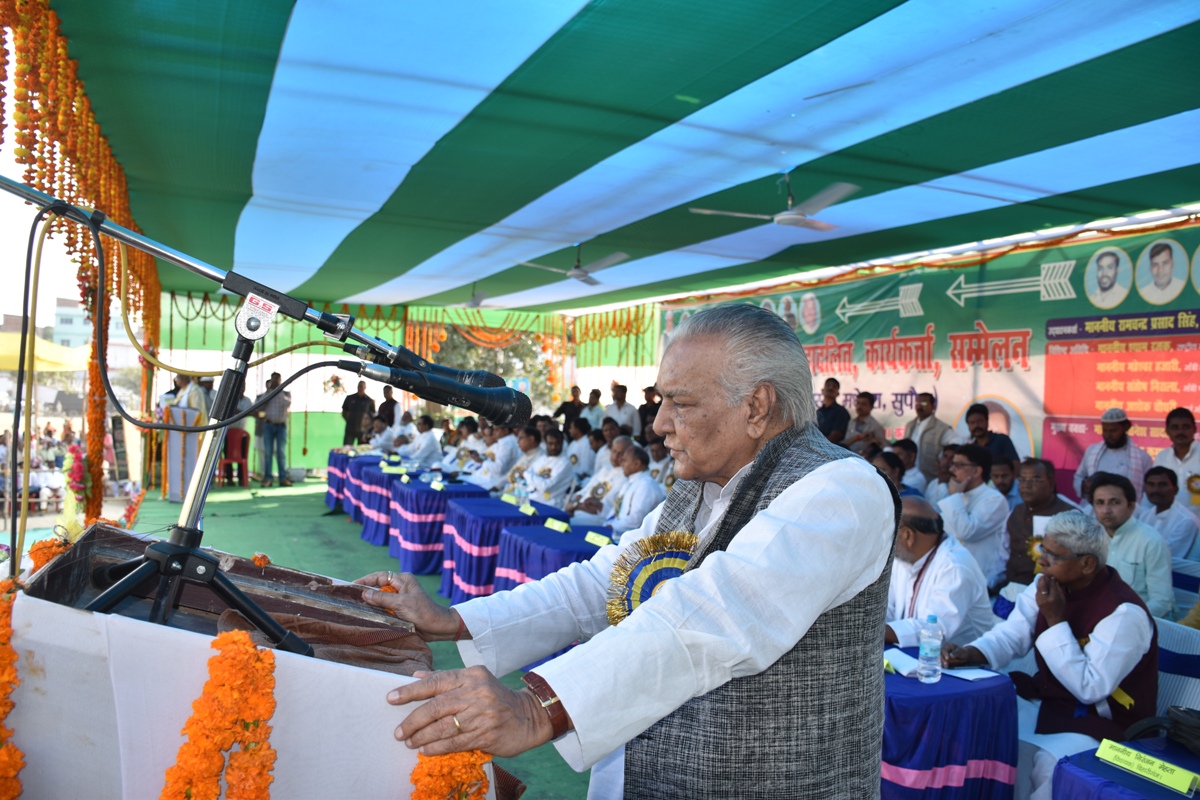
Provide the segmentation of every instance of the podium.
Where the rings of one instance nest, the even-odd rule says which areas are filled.
[[[201,434],[169,431],[166,438],[166,445],[164,457],[167,479],[167,499],[172,502],[182,503],[189,483],[196,464]],[[187,407],[169,406],[164,409],[164,423],[193,427],[205,424],[199,411]]]

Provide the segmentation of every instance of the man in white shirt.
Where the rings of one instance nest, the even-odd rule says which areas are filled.
[[[1117,252],[1113,250],[1107,250],[1098,254],[1095,258],[1097,290],[1088,294],[1090,301],[1099,308],[1106,309],[1114,308],[1124,299],[1128,292],[1128,287],[1121,286],[1118,282],[1118,277],[1120,258]]]
[[[1020,494],[1016,485],[1016,476],[1013,464],[1005,459],[1002,459],[993,463],[990,473],[992,486],[1007,500],[1010,512],[1023,502]]]
[[[1187,508],[1178,502],[1177,478],[1174,471],[1166,467],[1154,467],[1146,472],[1144,484],[1144,499],[1135,513],[1136,518],[1155,529],[1165,541],[1173,558],[1187,558],[1192,551],[1200,531],[1200,524]]]
[[[1097,519],[1111,538],[1107,563],[1120,573],[1121,577],[1141,598],[1154,616],[1170,620],[1174,612],[1174,595],[1171,571],[1171,554],[1164,540],[1153,528],[1134,518],[1136,499],[1132,484],[1125,476],[1108,473],[1098,473],[1093,476],[1091,502]]]
[[[648,471],[653,478],[665,487],[665,483],[671,467],[672,460],[664,441],[659,438],[650,443],[647,449],[651,458]]]
[[[435,429],[432,417],[428,415],[421,415],[416,422],[416,434],[409,443],[400,446],[396,451],[402,456],[413,460],[418,468],[427,469],[439,464],[442,459],[442,454],[439,437],[439,431]]]
[[[1171,245],[1165,242],[1159,242],[1151,248],[1149,256],[1149,269],[1152,280],[1147,286],[1139,286],[1139,291],[1146,302],[1157,305],[1169,303],[1179,296],[1185,285],[1185,279],[1174,275],[1174,256]]]
[[[1018,692],[1018,734],[1021,744],[1018,774],[1029,774],[1030,785],[1016,787],[1018,797],[1051,800],[1051,776],[1060,757],[1097,747],[1102,737],[1121,742],[1129,725],[1156,713],[1158,653],[1155,626],[1143,602],[1106,561],[1111,543],[1094,521],[1076,510],[1057,514],[1048,521],[1041,559],[1042,575],[1019,595],[1011,615],[984,635],[961,647],[951,643],[944,644],[943,659],[948,666],[985,664],[997,670],[1036,647],[1038,670],[1034,676],[1011,673]]]
[[[987,484],[992,464],[991,453],[985,448],[972,444],[958,446],[950,464],[952,477],[949,483],[949,495],[938,502],[947,532],[956,537],[975,558],[988,581],[989,587],[998,587],[1004,580],[1008,558],[1009,545],[1006,527],[1009,510],[1007,501],[998,491]]]
[[[607,518],[604,524],[613,530],[613,541],[619,543],[623,533],[640,527],[646,516],[665,499],[666,493],[662,485],[649,474],[648,468],[650,461],[649,454],[641,447],[634,445],[625,449],[621,463],[621,468],[627,480],[616,496],[612,513]]]
[[[566,454],[576,479],[582,479],[591,474],[594,468],[595,452],[591,446],[588,435],[592,429],[590,423],[582,417],[578,417],[569,424],[567,429],[570,440],[566,450]]]
[[[553,429],[547,431],[544,437],[545,453],[531,464],[525,473],[525,481],[530,498],[562,509],[566,501],[566,495],[573,481],[571,463],[563,452],[563,437],[560,431]]]
[[[1188,408],[1178,407],[1169,412],[1166,419],[1166,432],[1172,443],[1171,447],[1165,448],[1158,453],[1154,461],[1155,466],[1164,466],[1173,470],[1177,476],[1180,493],[1180,503],[1200,520],[1200,447],[1196,446],[1196,425],[1194,416]]]
[[[618,384],[613,386],[611,391],[614,402],[608,405],[605,410],[605,416],[616,421],[622,433],[634,437],[641,435],[641,423],[637,408],[626,401],[627,387],[623,385]]]
[[[367,441],[371,448],[380,450],[385,453],[392,453],[396,451],[394,443],[395,437],[383,418],[379,416],[375,416],[372,421],[372,425],[370,437]]]
[[[991,628],[995,619],[988,596],[987,581],[971,554],[953,537],[945,534],[941,518],[928,502],[915,496],[901,498],[903,510],[897,537],[895,557],[890,581],[885,642],[903,647],[914,647],[919,644],[920,626],[929,614],[935,614],[947,640],[973,640]]]
[[[935,476],[927,482],[924,492],[925,498],[935,506],[943,499],[950,495],[950,484],[953,479],[951,468],[952,461],[960,445],[952,443],[944,446],[937,459]]]
[[[598,471],[603,468],[607,468],[610,463],[611,451],[611,443],[618,437],[622,435],[620,426],[614,419],[606,416],[600,426],[600,430],[604,438],[604,443],[595,453],[595,470]]]
[[[506,473],[504,485],[497,490],[498,494],[510,494],[515,495],[526,490],[525,478],[526,472],[533,463],[545,453],[541,443],[541,435],[535,426],[529,425],[516,432],[516,441],[519,452],[518,457]]]
[[[391,429],[394,439],[394,446],[398,448],[411,442],[417,435],[417,427],[414,423],[412,413],[406,410],[402,414],[400,419]]]
[[[446,444],[443,448],[444,456],[441,464],[443,473],[452,477],[465,469],[468,463],[472,463],[469,454],[472,449],[480,453],[487,448],[483,438],[479,433],[479,426],[474,417],[466,417],[457,425],[458,441],[453,445]]]
[[[702,310],[677,327],[662,357],[657,385],[664,399],[655,423],[674,456],[680,479],[665,503],[619,543],[537,582],[448,609],[434,603],[411,576],[378,572],[359,581],[371,587],[390,585],[398,592],[365,591],[366,602],[391,609],[426,639],[457,639],[467,670],[436,673],[392,691],[387,701],[395,706],[431,699],[406,715],[396,737],[430,755],[478,748],[506,758],[550,741],[576,771],[592,767],[590,797],[866,797],[878,795],[884,699],[881,654],[887,583],[884,575],[894,540],[897,506],[892,488],[865,461],[829,443],[815,430],[810,368],[795,334],[779,317],[754,305],[730,305]],[[682,575],[661,581],[633,608],[610,624],[605,609],[617,559],[635,554],[683,528],[691,529],[702,543]],[[494,678],[582,639],[579,645],[522,676],[528,688],[516,693]],[[716,716],[713,691],[730,707],[752,712]]]
[[[595,472],[592,477],[580,490],[571,497],[564,509],[570,515],[573,524],[586,525],[604,525],[607,518],[612,512],[616,495],[626,480],[620,463],[626,449],[632,445],[632,440],[626,436],[619,436],[611,442],[608,467],[600,470],[598,457]]]
[[[1149,455],[1129,439],[1128,432],[1132,425],[1124,411],[1118,408],[1110,408],[1101,415],[1102,441],[1090,445],[1085,451],[1074,477],[1074,487],[1084,504],[1090,494],[1091,476],[1100,472],[1122,475],[1130,480],[1139,499],[1145,473],[1153,465]]]
[[[910,439],[899,439],[892,443],[892,450],[901,460],[905,468],[902,478],[904,485],[913,489],[925,496],[928,481],[917,466],[917,460],[918,452],[916,444]]]
[[[468,454],[477,468],[464,479],[489,490],[496,490],[502,485],[509,471],[519,456],[520,452],[515,438],[510,427],[494,424],[490,429],[491,443],[483,454],[475,453]]]

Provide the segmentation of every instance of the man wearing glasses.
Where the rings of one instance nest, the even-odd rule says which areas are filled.
[[[937,503],[945,524],[946,531],[957,538],[972,553],[988,581],[989,588],[997,588],[1003,582],[1009,554],[1009,544],[1005,526],[1009,511],[1007,500],[995,489],[987,484],[992,463],[991,453],[985,448],[972,444],[959,446],[950,463],[951,477],[948,486],[949,494]]]
[[[1055,515],[1076,508],[1056,494],[1055,469],[1050,461],[1030,458],[1021,463],[1017,485],[1018,491],[1023,502],[1010,513],[1006,526],[1009,539],[1009,557],[1007,565],[1007,581],[1028,585],[1033,582],[1035,575],[1035,555],[1030,549],[1030,540],[1043,537],[1047,522]]]
[[[1049,800],[1055,763],[1063,756],[1097,747],[1103,738],[1121,742],[1128,726],[1156,712],[1158,684],[1158,655],[1156,629],[1147,606],[1108,562],[1110,539],[1097,523],[1077,510],[1056,515],[1048,522],[1040,560],[1042,575],[1019,596],[1009,618],[964,647],[949,643],[943,647],[943,662],[948,666],[985,664],[996,670],[1035,648],[1038,671],[1031,677],[1022,673],[1011,673],[1018,695],[1018,736],[1022,743],[1018,775],[1028,766],[1031,786],[1016,786],[1018,796]]]

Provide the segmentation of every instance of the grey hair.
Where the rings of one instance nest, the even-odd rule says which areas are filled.
[[[1077,510],[1071,510],[1054,515],[1047,523],[1045,530],[1045,538],[1054,538],[1056,542],[1071,552],[1079,556],[1090,555],[1096,559],[1099,569],[1106,566],[1109,547],[1109,536],[1096,520]]]
[[[676,328],[664,351],[664,356],[675,343],[688,338],[711,337],[724,340],[728,356],[717,379],[726,396],[727,405],[735,407],[763,383],[774,386],[779,412],[786,423],[798,428],[815,421],[816,413],[813,397],[811,370],[805,353],[795,333],[774,313],[751,304],[730,304],[707,309],[692,315]]]

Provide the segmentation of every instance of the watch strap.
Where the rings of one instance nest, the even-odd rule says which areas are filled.
[[[568,732],[568,715],[558,696],[554,692],[545,679],[533,672],[529,672],[522,676],[522,681],[532,692],[548,715],[553,729],[552,738],[556,740]]]

